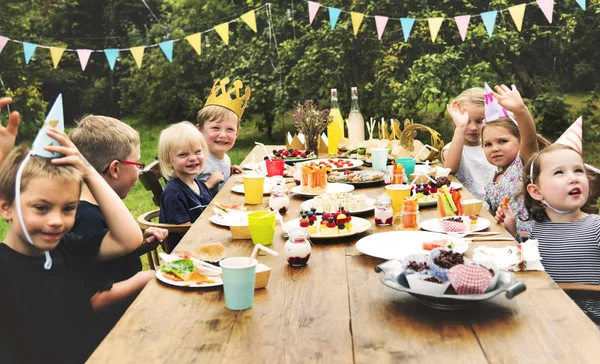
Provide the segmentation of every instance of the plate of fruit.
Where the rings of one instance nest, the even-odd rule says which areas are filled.
[[[365,171],[356,171],[346,170],[344,171],[333,171],[328,174],[327,179],[328,182],[339,182],[351,184],[357,187],[366,187],[378,185],[384,183],[384,176],[383,172]]]
[[[287,149],[283,149],[275,150],[275,148],[272,152],[274,157],[284,159],[287,164],[295,164],[293,163],[314,159],[316,158],[316,154],[312,151],[303,150]]]
[[[283,229],[284,235],[293,228],[304,228],[308,230],[311,238],[325,238],[330,239],[355,235],[365,232],[372,226],[368,220],[358,217],[351,216],[349,213],[341,209],[334,213],[326,213],[320,216],[315,215],[313,211],[300,210],[300,218],[295,219],[285,222]]]
[[[337,158],[331,159],[319,159],[309,162],[318,165],[323,165],[328,168],[331,168],[331,170],[336,171],[347,170],[358,167],[363,165],[363,161],[355,159]]]
[[[436,206],[438,201],[437,198],[437,185],[432,182],[427,183],[418,183],[412,186],[411,191],[411,195],[417,197],[418,203],[420,207]]]

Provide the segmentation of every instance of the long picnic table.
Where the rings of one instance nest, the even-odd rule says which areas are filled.
[[[268,287],[255,291],[254,306],[242,312],[226,309],[222,287],[188,289],[169,286],[156,280],[150,281],[121,319],[89,359],[89,363],[283,363],[315,362],[336,363],[442,362],[496,363],[600,362],[600,331],[545,272],[521,272],[514,274],[527,285],[527,290],[510,301],[501,294],[470,309],[456,312],[440,311],[425,306],[411,295],[388,288],[380,282],[383,274],[375,273],[374,267],[385,260],[364,255],[355,248],[356,242],[365,235],[394,230],[393,227],[376,227],[371,213],[359,216],[369,219],[374,225],[365,233],[344,238],[320,240],[313,239],[312,253],[307,267],[297,268],[289,266],[283,256],[284,239],[280,226],[276,228],[274,242],[269,247],[279,252],[280,257],[260,256],[258,260],[272,268]],[[208,219],[213,213],[210,206],[193,225],[175,251],[195,251],[202,244],[220,242],[225,246],[227,256],[248,256],[253,248],[252,240],[232,240],[229,229],[212,224]],[[244,202],[244,196],[230,192],[239,176],[232,176],[212,202]],[[302,198],[292,195],[285,221],[298,218]],[[493,222],[487,231],[498,231],[503,238],[511,236],[486,210],[479,215]],[[360,189],[369,198],[385,192],[382,186]],[[435,208],[420,208],[421,220],[438,216]],[[484,241],[482,245],[498,247],[517,244],[509,241]],[[262,205],[248,206],[252,210],[268,210],[268,196],[264,196]],[[262,148],[256,147],[250,155],[264,156]],[[466,255],[470,256],[472,249],[479,244],[474,241]],[[472,195],[463,189],[464,199]]]

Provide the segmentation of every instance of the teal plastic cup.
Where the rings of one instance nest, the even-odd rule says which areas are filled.
[[[415,159],[413,158],[399,158],[395,160],[397,164],[402,164],[403,167],[407,176],[408,177],[415,172]]]
[[[246,257],[232,257],[220,260],[220,266],[222,269],[222,277],[226,308],[233,310],[245,310],[253,307],[255,279],[257,260]]]
[[[374,171],[381,171],[381,172],[385,171],[385,170],[387,163],[388,149],[386,148],[371,148],[372,169]]]

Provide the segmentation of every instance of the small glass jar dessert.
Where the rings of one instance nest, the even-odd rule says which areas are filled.
[[[375,221],[375,226],[391,226],[392,224],[393,217],[392,200],[390,196],[386,194],[381,194],[383,195],[378,196],[375,203],[374,213]]]
[[[271,195],[268,204],[271,211],[279,212],[281,214],[285,214],[289,207],[290,201],[285,185],[285,180],[281,179],[276,181],[273,185],[271,189]]]
[[[301,184],[302,176],[302,163],[296,163],[294,166],[293,178],[296,185],[300,185]]]
[[[311,243],[309,237],[308,229],[296,228],[289,231],[287,240],[284,247],[285,256],[289,264],[293,266],[303,266],[307,264],[311,254]]]
[[[418,200],[414,197],[405,199],[402,205],[402,210],[394,215],[393,224],[396,229],[405,230],[419,230],[419,213]]]

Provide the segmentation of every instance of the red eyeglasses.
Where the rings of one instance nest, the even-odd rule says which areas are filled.
[[[145,165],[145,164],[137,162],[126,160],[121,159],[117,160],[117,161],[124,164],[133,165],[137,167],[140,171],[144,169]],[[110,165],[105,168],[105,169],[102,173],[102,174],[106,174],[108,172]]]

